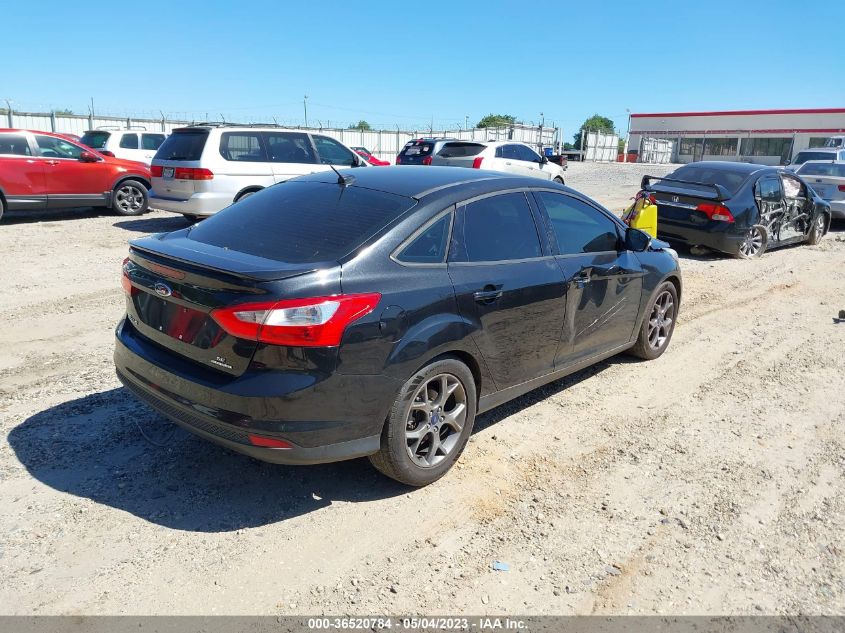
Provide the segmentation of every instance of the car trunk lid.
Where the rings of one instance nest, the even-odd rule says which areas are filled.
[[[186,201],[198,190],[197,184],[213,178],[213,172],[202,167],[201,159],[209,133],[208,128],[184,128],[174,130],[159,148],[152,161],[152,187],[158,196]]]

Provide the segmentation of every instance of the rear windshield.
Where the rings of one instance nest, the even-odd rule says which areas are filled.
[[[412,207],[416,202],[411,198],[349,186],[344,188],[334,184],[307,182],[286,182],[264,190],[233,205],[195,226],[189,233],[190,239],[216,246],[256,256],[289,263],[312,263],[337,260],[352,252],[369,238]]]
[[[105,148],[108,139],[111,133],[104,131],[88,131],[90,132],[85,132],[80,141],[83,144],[94,149],[101,149]]]
[[[835,152],[822,152],[802,151],[797,154],[793,162],[794,164],[798,165],[810,160],[833,160],[835,157]]]
[[[201,157],[204,146],[208,136],[208,131],[203,129],[195,130],[175,130],[164,142],[159,148],[155,156],[156,160],[187,161],[198,161]]]
[[[405,147],[401,150],[400,155],[405,156],[427,156],[432,153],[434,145],[434,141],[411,141],[405,145]]]
[[[485,149],[485,145],[468,142],[451,142],[445,144],[437,155],[444,158],[468,157],[475,156]]]
[[[845,178],[845,164],[841,163],[805,163],[797,173],[801,175],[810,175],[836,177]]]
[[[726,188],[731,194],[735,194],[748,176],[747,171],[733,171],[729,169],[708,167],[696,165],[681,167],[667,177],[670,178],[708,185],[717,184]],[[701,187],[702,191],[713,192],[713,188]],[[666,182],[665,186],[670,187],[677,183]],[[662,185],[659,180],[656,185]]]

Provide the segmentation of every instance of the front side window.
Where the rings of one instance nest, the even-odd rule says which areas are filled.
[[[451,218],[451,214],[446,214],[426,228],[405,247],[399,254],[397,260],[408,263],[427,264],[442,263],[445,258]]]
[[[510,193],[490,197],[468,204],[462,209],[460,225],[455,238],[453,261],[476,262],[487,262],[526,259],[541,256],[541,247],[533,216],[523,193]]]
[[[163,134],[145,133],[141,135],[141,145],[143,150],[157,150],[161,146],[165,139],[165,135]]]
[[[25,136],[12,134],[0,134],[0,155],[14,155],[31,156],[31,150]]]
[[[581,201],[566,195],[540,191],[537,195],[540,199],[548,215],[553,232],[557,239],[560,255],[566,255],[614,251],[618,249],[619,239],[616,224],[596,209]]]
[[[42,157],[53,158],[61,158],[78,160],[85,150],[82,148],[62,139],[50,136],[36,135],[35,137]]]
[[[224,159],[229,161],[250,162],[266,162],[267,160],[261,140],[260,134],[256,132],[232,132],[222,134],[220,144],[220,153]]]
[[[539,155],[529,148],[522,145],[513,145],[514,157],[517,160],[528,162],[538,162],[540,159]]]
[[[779,200],[781,197],[781,190],[778,178],[770,176],[759,179],[757,186],[758,195],[761,199],[770,201],[775,200]]]
[[[264,135],[270,162],[287,163],[307,163],[312,164],[316,162],[315,155],[307,134],[303,133],[271,132]]]
[[[138,135],[134,133],[128,133],[122,135],[119,145],[120,148],[127,149],[138,149],[139,147]]]
[[[314,135],[313,139],[322,164],[328,164],[350,166],[357,164],[352,152],[336,140],[324,136]]]

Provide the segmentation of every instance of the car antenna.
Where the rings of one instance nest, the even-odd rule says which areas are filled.
[[[344,187],[349,185],[354,182],[354,176],[344,176],[331,164],[328,166],[336,173],[338,177],[337,184]]]

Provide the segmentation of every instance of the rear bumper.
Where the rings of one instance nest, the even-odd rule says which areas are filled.
[[[658,238],[673,243],[681,243],[690,246],[700,245],[714,250],[734,255],[738,253],[740,246],[745,238],[746,229],[737,229],[733,224],[725,226],[725,230],[717,231],[711,231],[695,229],[663,222],[658,219]]]
[[[398,381],[383,375],[356,376],[333,374],[316,378],[306,375],[250,369],[239,377],[225,376],[205,367],[193,367],[191,362],[176,356],[145,339],[124,321],[117,327],[114,358],[119,379],[134,395],[171,421],[203,438],[263,461],[282,464],[312,464],[344,460],[371,454],[379,450],[381,431],[389,409],[401,386]],[[269,448],[252,445],[249,434],[284,440],[293,448]]]
[[[209,216],[232,204],[232,195],[215,192],[204,192],[196,193],[186,200],[166,197],[158,194],[153,189],[149,196],[149,207],[175,213],[202,216]]]

